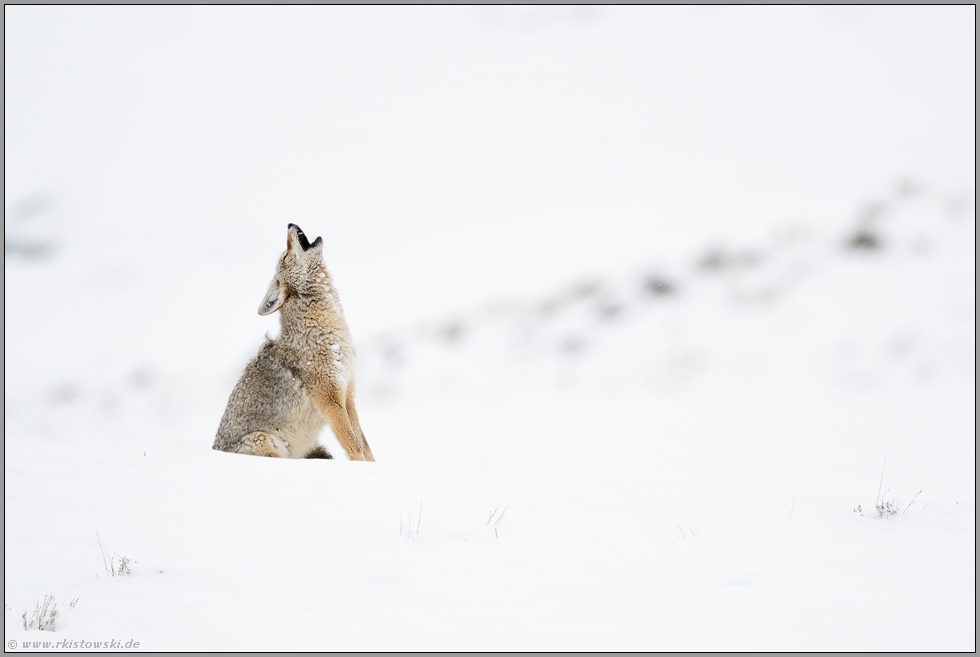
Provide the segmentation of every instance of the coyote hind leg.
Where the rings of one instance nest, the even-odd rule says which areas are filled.
[[[238,453],[258,456],[287,458],[288,454],[288,444],[281,438],[273,434],[261,431],[257,431],[244,436],[238,443],[237,447],[234,451]]]

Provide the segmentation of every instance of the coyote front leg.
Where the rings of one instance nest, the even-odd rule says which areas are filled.
[[[356,434],[359,438],[362,446],[366,461],[375,461],[374,457],[361,428],[354,402],[353,390],[348,392],[346,408],[352,425]]]
[[[349,455],[352,460],[357,461],[374,460],[372,456],[369,460],[365,454],[365,445],[354,428],[353,424],[345,406],[330,398],[320,400],[321,410],[328,420],[331,428],[341,445]]]

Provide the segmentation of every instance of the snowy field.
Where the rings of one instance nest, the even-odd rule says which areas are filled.
[[[975,246],[975,8],[283,8],[94,8],[5,6],[5,642],[9,653],[56,646],[168,650],[753,650],[974,651],[976,647]],[[210,450],[230,390],[278,318],[256,315],[292,221],[320,237],[359,353],[358,411],[377,463],[351,463],[328,429],[321,437],[334,461],[259,459]],[[58,610],[31,619],[49,593]]]

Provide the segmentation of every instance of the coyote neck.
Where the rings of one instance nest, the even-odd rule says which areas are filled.
[[[349,343],[349,332],[336,291],[330,283],[324,283],[311,293],[293,295],[280,309],[280,318],[281,330],[279,339],[286,345],[303,350],[308,350],[326,342],[337,344],[338,342]]]

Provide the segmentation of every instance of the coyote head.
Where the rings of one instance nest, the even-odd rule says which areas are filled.
[[[322,239],[318,236],[311,245],[301,229],[294,224],[289,224],[287,231],[287,245],[286,250],[279,259],[276,274],[258,310],[260,315],[268,315],[276,311],[292,297],[312,295],[321,290],[327,275],[322,256]]]

